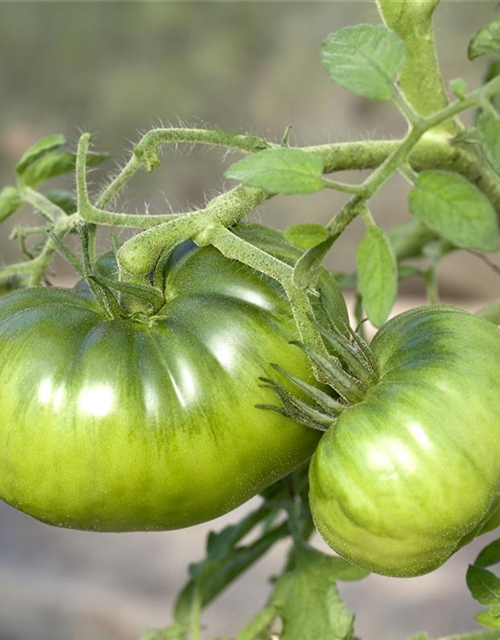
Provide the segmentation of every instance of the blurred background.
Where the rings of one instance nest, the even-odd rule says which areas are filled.
[[[81,130],[94,132],[96,148],[111,152],[111,159],[91,176],[93,193],[97,193],[144,131],[161,124],[210,125],[280,140],[287,125],[292,125],[292,144],[401,136],[404,126],[393,106],[358,98],[332,85],[319,62],[318,46],[331,30],[361,22],[379,22],[374,2],[0,2],[0,186],[13,182],[12,167],[27,147],[44,135],[63,132],[74,145]],[[133,640],[146,628],[167,625],[172,599],[186,577],[187,564],[202,557],[205,533],[239,518],[238,510],[212,523],[181,532],[142,534],[91,534],[49,528],[0,503],[0,640]],[[343,595],[357,615],[357,633],[365,640],[397,640],[423,629],[436,636],[472,629],[476,606],[468,594],[464,580],[466,567],[486,540],[482,539],[463,550],[433,575],[406,581],[373,576],[361,583],[341,587]],[[188,210],[224,188],[223,171],[237,156],[225,157],[221,150],[165,150],[162,167],[151,174],[138,174],[119,205],[124,210],[157,213]],[[496,15],[496,2],[443,1],[436,16],[439,53],[446,78],[465,77],[470,88],[478,85],[485,69],[482,59],[469,64],[465,53],[470,36]],[[279,546],[207,612],[208,637],[235,634],[267,598],[267,576],[280,570],[284,550]],[[440,273],[442,299],[475,310],[500,294],[498,276],[470,253],[458,252],[445,260]],[[253,217],[280,228],[301,222],[327,222],[344,201],[342,195],[330,191],[306,197],[274,198]],[[396,177],[374,201],[373,214],[385,228],[408,219],[405,183]],[[362,235],[362,226],[354,223],[327,260],[333,271],[348,271],[353,267],[354,249]],[[403,283],[398,311],[419,301],[424,292],[416,280]],[[0,253],[5,260],[20,259],[9,240],[9,225],[0,229]],[[56,263],[59,276],[69,282],[74,276],[62,261]],[[29,210],[13,221],[31,220]]]

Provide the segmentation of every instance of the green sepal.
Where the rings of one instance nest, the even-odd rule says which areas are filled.
[[[312,319],[313,324],[322,336],[334,350],[337,357],[346,364],[354,376],[362,382],[366,386],[370,386],[377,381],[377,373],[372,365],[371,361],[367,359],[364,353],[356,342],[353,344],[333,326],[332,331],[328,331],[319,323],[314,319]]]
[[[283,376],[304,392],[312,400],[327,412],[330,412],[335,415],[343,411],[346,407],[346,405],[333,398],[329,395],[316,387],[308,383],[294,375],[289,373],[277,364],[271,362],[271,366]]]
[[[91,279],[92,274],[88,257],[82,261],[68,247],[52,230],[48,229],[47,233],[56,246],[59,252],[74,268],[80,276],[86,280],[95,299],[110,319],[127,316],[121,308],[116,299],[109,289],[99,284]],[[85,254],[85,233],[80,229],[86,225],[79,225],[78,228],[81,236]]]
[[[122,281],[117,280],[100,275],[91,274],[87,277],[97,283],[104,286],[140,299],[152,305],[154,312],[158,311],[164,304],[164,298],[160,291],[153,287],[130,282]]]
[[[83,261],[77,257],[75,253],[64,243],[61,240],[51,229],[47,229],[47,233],[50,238],[56,246],[58,251],[71,266],[73,267],[80,277],[85,278],[85,269]]]
[[[310,428],[322,431],[324,431],[330,427],[336,419],[336,415],[319,410],[312,407],[306,402],[301,400],[288,391],[280,384],[274,380],[262,377],[259,379],[266,384],[259,386],[273,390],[282,403],[282,410],[278,412]],[[255,405],[259,408],[266,408],[268,409],[274,405]]]
[[[298,341],[290,342],[302,349],[319,369],[326,381],[336,392],[340,396],[350,404],[358,402],[362,400],[365,394],[365,389],[355,378],[344,371],[338,359],[324,356],[308,346]]]
[[[331,329],[343,335],[349,336],[357,346],[360,352],[364,357],[365,361],[369,363],[372,370],[378,374],[378,363],[373,353],[368,344],[359,333],[353,330],[347,322],[342,323],[339,328],[339,319],[335,307],[332,308],[332,305],[329,296],[325,295],[324,290],[320,290],[320,297],[322,305],[326,313],[327,318],[330,324]]]

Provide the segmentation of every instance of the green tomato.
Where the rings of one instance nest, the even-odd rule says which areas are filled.
[[[363,401],[346,409],[322,438],[313,458],[310,470],[310,496],[313,518],[320,533],[330,547],[354,564],[377,573],[394,576],[416,576],[436,569],[458,549],[478,534],[500,525],[500,333],[494,325],[456,308],[435,306],[412,310],[393,319],[378,332],[371,345],[380,367],[380,381],[368,390]]]
[[[271,390],[259,388],[258,376],[270,374],[269,362],[280,360],[297,375],[311,378],[309,363],[299,349],[287,343],[297,335],[295,325],[283,291],[275,282],[238,263],[227,260],[213,248],[198,248],[190,242],[174,251],[166,270],[166,303],[157,316],[142,321],[122,319],[106,320],[94,299],[56,288],[28,288],[0,299],[0,498],[43,522],[65,527],[103,531],[158,530],[181,528],[211,519],[233,509],[310,458],[318,441],[317,434],[276,413],[256,409],[254,404],[274,402]]]

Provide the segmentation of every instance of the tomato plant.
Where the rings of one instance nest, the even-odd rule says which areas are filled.
[[[101,531],[180,528],[215,518],[260,493],[261,503],[238,523],[208,537],[206,559],[190,567],[189,579],[176,600],[172,626],[146,633],[141,640],[201,640],[201,611],[274,544],[285,539],[291,542],[283,572],[275,578],[267,604],[238,635],[236,640],[354,640],[354,618],[340,598],[336,581],[362,579],[371,571],[404,578],[432,571],[468,542],[500,524],[499,410],[500,406],[500,300],[473,314],[440,304],[439,267],[448,256],[465,250],[500,273],[490,255],[499,249],[500,177],[500,66],[494,58],[481,85],[469,91],[461,77],[444,84],[437,60],[432,19],[440,0],[376,0],[383,25],[365,24],[336,30],[321,45],[322,64],[334,83],[364,99],[392,102],[407,125],[403,138],[292,147],[288,128],[281,140],[206,128],[155,128],[140,138],[127,162],[94,200],[87,187],[88,168],[104,161],[107,155],[91,151],[91,134],[82,133],[76,152],[66,149],[63,135],[49,135],[31,146],[15,167],[15,183],[0,191],[0,224],[28,205],[45,225],[13,228],[24,259],[0,268],[0,285],[20,288],[0,298],[0,497],[48,524]],[[168,143],[212,145],[246,154],[224,173],[237,185],[190,212],[146,215],[115,210],[122,189],[138,171],[158,168],[160,148]],[[272,197],[309,194],[328,189],[345,194],[345,203],[324,226],[308,220],[285,231],[244,223],[245,218]],[[467,587],[485,609],[475,619],[488,628],[500,629],[500,580],[487,568],[500,561],[500,545],[496,541],[484,549],[467,572]],[[370,210],[371,199],[398,173],[411,185],[408,202],[410,221],[386,231]],[[366,229],[355,255],[356,271],[329,274],[321,263],[356,218]],[[429,304],[390,319],[400,280],[420,277]],[[473,36],[468,51],[470,60],[500,53],[500,20],[495,20]],[[52,286],[51,262],[58,251],[82,278],[71,291]],[[77,193],[46,189],[50,179],[75,171]],[[328,174],[351,169],[372,170],[362,181],[336,181]],[[101,233],[104,226],[136,230],[121,244]],[[339,556],[321,552],[310,543],[316,529]],[[341,289],[352,290],[352,328]],[[498,632],[465,635],[468,640],[498,640]],[[78,232],[82,246],[75,252],[65,240]],[[379,331],[369,344],[365,320]],[[473,125],[465,125],[460,115],[471,110]]]

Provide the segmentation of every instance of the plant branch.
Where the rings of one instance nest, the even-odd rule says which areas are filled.
[[[65,212],[58,206],[52,202],[40,193],[28,187],[24,187],[20,192],[23,200],[26,204],[30,204],[34,209],[38,211],[51,222],[55,223],[58,219],[67,217]]]
[[[97,202],[97,207],[103,207],[111,201],[121,189],[134,175],[142,166],[150,171],[160,164],[158,154],[160,147],[166,144],[198,144],[223,147],[251,153],[276,146],[262,138],[256,136],[240,134],[217,129],[183,128],[157,128],[146,133],[133,150],[133,154],[119,175],[114,179],[101,196]]]
[[[332,237],[338,237],[343,231],[361,211],[360,205],[374,195],[399,169],[411,155],[412,151],[424,135],[441,123],[478,104],[485,97],[489,97],[500,91],[500,76],[497,76],[485,85],[469,93],[464,99],[448,105],[440,111],[422,120],[418,124],[410,125],[407,134],[390,155],[373,172],[363,183],[361,195],[355,195],[333,219],[328,223],[327,228]],[[497,193],[500,197],[500,182],[498,177],[491,177],[490,186],[496,197],[495,204],[500,204]]]
[[[448,102],[443,83],[437,56],[433,23],[433,14],[440,0],[377,0],[377,6],[380,14],[386,26],[392,30],[404,41],[406,53],[406,60],[399,77],[399,84],[406,99],[413,109],[419,116],[426,117],[445,108]],[[438,130],[446,134],[452,135],[456,134],[460,128],[458,123],[451,120],[438,123]]]
[[[300,337],[303,343],[323,353],[325,352],[325,347],[318,332],[311,321],[313,313],[307,290],[295,286],[293,282],[293,268],[255,246],[243,240],[221,225],[217,225],[205,232],[203,236],[203,244],[209,244],[217,248],[226,258],[238,261],[272,278],[281,284],[289,300]],[[195,241],[199,243],[199,239],[194,237]]]
[[[57,247],[52,239],[48,238],[40,253],[34,258],[28,261],[12,264],[8,266],[0,268],[0,283],[5,282],[13,276],[18,275],[26,276],[28,285],[34,286],[39,284],[49,266]],[[77,219],[77,213],[70,216],[65,216],[57,221],[53,229],[53,233],[59,238],[63,237],[75,226]]]

